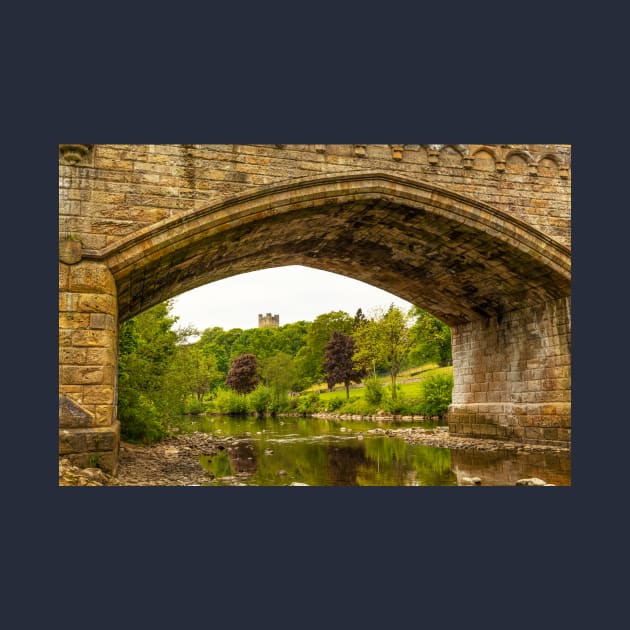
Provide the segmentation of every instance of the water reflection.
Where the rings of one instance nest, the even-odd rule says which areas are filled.
[[[462,485],[462,477],[480,477],[483,485],[514,485],[518,478],[538,477],[556,485],[570,485],[570,454],[538,453],[523,455],[500,451],[467,451],[408,444],[399,439],[366,433],[370,429],[385,425],[368,422],[348,422],[310,418],[291,418],[269,419],[223,417],[215,416],[184,420],[189,429],[205,431],[222,438],[233,438],[224,443],[224,447],[216,456],[201,456],[200,463],[213,477],[212,485],[232,485],[236,483],[247,485],[284,486],[296,483],[317,486],[451,486]]]
[[[542,478],[548,483],[556,485],[571,485],[571,466],[569,453],[548,453],[538,452],[521,454],[514,458],[511,453],[504,451],[483,452],[466,450],[452,450],[451,452],[451,460],[454,471],[460,484],[463,477],[480,477],[483,481],[483,485],[514,485],[518,479],[534,477]]]

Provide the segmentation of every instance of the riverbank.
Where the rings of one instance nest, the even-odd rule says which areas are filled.
[[[195,486],[209,484],[214,477],[199,465],[199,455],[215,455],[239,440],[233,437],[219,438],[207,433],[196,432],[176,435],[156,444],[148,445],[137,445],[121,441],[118,471],[115,476],[107,475],[98,469],[80,469],[73,466],[66,460],[59,459],[59,486]],[[516,453],[539,452],[569,452],[568,448],[492,440],[487,440],[448,435],[448,427],[437,427],[431,430],[418,427],[399,428],[376,428],[366,431],[365,435],[382,435],[398,438],[410,444],[421,444],[442,448],[488,451],[508,450]],[[357,432],[357,440],[365,436]],[[237,478],[232,485],[240,485]]]

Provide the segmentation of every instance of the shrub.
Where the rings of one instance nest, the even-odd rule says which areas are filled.
[[[383,410],[393,415],[408,415],[408,404],[406,400],[399,397],[395,400],[389,397],[387,397],[383,402],[382,406]]]
[[[297,400],[297,405],[296,407],[298,412],[304,415],[312,413],[316,413],[319,409],[319,393],[311,393],[309,394],[301,395]]]
[[[375,411],[375,407],[367,402],[364,398],[356,398],[349,401],[338,410],[340,414],[363,415],[372,415]]]
[[[228,415],[236,415],[247,414],[249,410],[248,400],[247,396],[238,393],[232,390],[220,389],[217,392],[214,402],[214,409],[220,413]]]
[[[167,429],[154,404],[144,395],[134,390],[124,391],[124,399],[119,401],[119,417],[121,424],[121,437],[125,440],[132,442],[152,443],[163,439],[167,434]]]
[[[384,396],[384,392],[382,384],[378,378],[374,376],[371,376],[364,381],[365,389],[364,397],[367,402],[372,405],[376,405],[380,404]]]
[[[452,401],[453,378],[451,374],[437,374],[428,378],[422,382],[422,401],[421,406],[423,414],[429,416],[443,416],[446,412],[449,405]]]
[[[272,394],[270,388],[263,385],[258,385],[256,389],[249,394],[249,404],[252,410],[260,415],[264,415],[269,411],[272,404]]]
[[[193,415],[201,414],[206,412],[206,406],[203,401],[198,400],[197,398],[193,398],[184,405],[183,413]]]
[[[346,401],[340,397],[333,397],[324,402],[324,410],[327,412],[332,412],[336,411],[343,406]]]

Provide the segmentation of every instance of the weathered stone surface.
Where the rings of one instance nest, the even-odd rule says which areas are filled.
[[[59,430],[59,454],[68,459],[72,464],[83,468],[88,467],[96,467],[110,474],[115,474],[118,463],[118,455],[120,439],[120,422],[114,422],[111,426],[105,427],[71,428],[64,428]]]
[[[81,260],[81,255],[82,245],[79,241],[65,240],[59,241],[59,260],[64,263],[70,265],[77,263]]]
[[[511,311],[502,317],[463,324],[452,328],[454,378],[453,403],[449,408],[448,419],[452,434],[473,434],[483,437],[502,437],[552,443],[566,441],[566,434],[558,429],[570,429],[570,397],[571,389],[570,370],[571,354],[569,333],[558,334],[558,330],[571,331],[570,297],[546,302],[541,306]],[[553,379],[543,378],[552,369],[556,369],[561,364],[564,377]],[[501,365],[503,369],[495,372],[496,365]],[[492,403],[486,402],[492,393]]]
[[[118,325],[156,303],[211,281],[265,267],[298,264],[339,272],[392,292],[432,313],[453,327],[455,387],[449,421],[453,434],[570,444],[571,145],[392,145],[234,145],[91,145],[79,162],[68,161],[60,148],[59,183],[60,240],[70,232],[82,240],[81,261],[59,265],[60,390],[88,407],[100,427],[112,422],[115,406],[116,356]]]
[[[94,415],[88,411],[67,396],[59,394],[59,426],[65,428],[69,428],[88,427],[94,423]]]
[[[70,266],[68,287],[71,292],[102,293],[112,295],[116,295],[116,286],[112,275],[104,264],[91,261],[83,261],[80,263],[71,267]]]
[[[516,481],[516,485],[525,486],[541,486],[539,487],[550,485],[543,480],[535,477],[531,478],[520,479]]]

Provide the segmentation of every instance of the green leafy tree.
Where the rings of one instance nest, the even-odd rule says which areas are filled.
[[[216,358],[212,355],[205,354],[199,344],[192,344],[178,347],[171,363],[168,374],[170,386],[175,386],[187,396],[191,394],[195,395],[198,401],[202,400],[204,395],[216,387],[220,376],[216,363]]]
[[[422,410],[423,414],[431,416],[444,416],[452,400],[453,378],[452,374],[438,374],[426,379],[422,383]]]
[[[334,332],[341,332],[348,335],[352,334],[353,318],[344,311],[333,311],[318,316],[312,323],[307,332],[305,344],[296,357],[296,362],[298,369],[298,375],[305,385],[321,382],[324,377],[323,363],[326,345],[330,340]]]
[[[243,354],[236,357],[231,364],[226,381],[228,387],[240,394],[247,394],[255,389],[260,380],[257,358],[252,354]]]
[[[272,397],[272,407],[273,411],[279,410],[285,406],[288,398],[288,394],[292,387],[296,379],[297,373],[293,358],[285,353],[281,352],[265,360],[262,363],[261,373],[263,382],[270,390]]]
[[[384,365],[389,369],[391,384],[391,395],[393,400],[397,400],[397,377],[410,350],[412,341],[409,329],[408,316],[400,309],[392,304],[386,312],[377,312],[373,318],[359,326],[355,332],[356,346],[355,361],[367,369],[371,368],[374,376],[376,375],[376,365]]]
[[[241,331],[240,335],[236,338],[232,346],[231,351],[232,356],[235,357],[244,354],[253,354],[260,360],[274,355],[277,351],[279,336],[276,329],[270,328],[253,328]]]
[[[278,352],[283,352],[294,358],[306,343],[306,338],[311,322],[301,321],[290,323],[273,330],[276,332],[278,338],[277,343],[277,348]]]
[[[121,434],[123,439],[148,442],[159,440],[166,435],[168,422],[180,414],[182,409],[182,392],[176,386],[168,386],[169,367],[177,350],[178,333],[171,330],[178,318],[170,316],[171,303],[164,301],[122,324],[119,340],[118,403],[118,416],[121,423]]]
[[[231,362],[234,356],[232,348],[240,336],[244,331],[237,328],[226,331],[219,327],[213,327],[203,331],[199,340],[197,343],[206,355],[215,357],[218,371],[224,381],[227,376]]]
[[[417,307],[412,307],[411,316],[415,321],[410,331],[413,341],[413,347],[410,353],[410,360],[417,364],[429,362],[436,362],[441,368],[452,364],[451,332],[449,326],[429,313]]]
[[[359,308],[356,313],[354,318],[353,325],[353,331],[357,330],[359,327],[367,321],[367,319],[364,314],[361,308]]]
[[[354,358],[355,362],[371,373],[372,378],[377,378],[377,370],[386,367],[381,339],[381,333],[378,320],[374,319],[368,319],[360,323],[352,335],[355,339],[355,351]]]
[[[355,364],[353,359],[355,342],[354,338],[348,335],[335,331],[325,348],[325,356],[323,365],[326,376],[325,376],[329,389],[333,389],[334,385],[338,383],[343,383],[346,390],[346,398],[349,399],[349,389],[351,382],[359,383],[366,372],[364,368]]]

